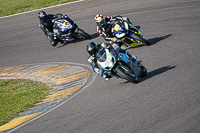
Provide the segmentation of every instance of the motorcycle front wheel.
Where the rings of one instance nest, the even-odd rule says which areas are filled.
[[[141,70],[141,74],[140,77],[145,77],[147,74],[147,70],[144,66],[140,66]]]
[[[91,36],[83,30],[82,29],[78,29],[78,32],[77,32],[80,37],[85,39],[88,40],[86,39],[91,39]]]
[[[151,45],[150,42],[140,36],[136,34],[131,34],[131,38],[132,38],[145,44],[148,46]]]
[[[129,81],[129,82],[138,83],[139,81],[139,79],[130,75],[130,74],[126,72],[123,68],[119,67],[116,69],[116,73],[121,77]]]

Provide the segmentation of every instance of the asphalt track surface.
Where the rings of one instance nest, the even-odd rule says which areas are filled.
[[[200,21],[200,1],[196,0],[177,0],[179,1],[165,0],[137,1],[138,0],[86,0],[81,2],[54,8],[46,9],[46,13],[57,13],[59,12],[68,14],[78,25],[81,28],[92,35],[92,40],[97,43],[104,42],[103,38],[97,36],[94,17],[98,12],[104,15],[120,15],[129,17],[132,22],[136,25],[140,25],[143,36],[153,44],[150,46],[144,46],[137,48],[128,48],[129,52],[137,56],[140,61],[141,59],[148,70],[148,76],[143,78],[140,83],[134,84],[121,79],[112,78],[109,82],[98,76],[95,79],[86,89],[59,107],[36,119],[14,130],[15,133],[25,133],[29,132],[34,133],[53,133],[57,132],[78,133],[96,133],[100,132],[109,133],[200,133],[200,81],[199,41]],[[73,42],[66,45],[59,44],[57,47],[52,47],[39,28],[38,25],[37,11],[29,13],[1,19],[0,20],[0,37],[1,41],[0,46],[0,67],[28,64],[56,62],[70,62],[88,65],[87,61],[88,55],[85,49],[86,44],[91,40],[82,40]]]

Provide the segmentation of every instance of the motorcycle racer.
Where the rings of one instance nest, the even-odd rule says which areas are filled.
[[[57,18],[57,16],[53,14],[49,14],[47,15],[45,11],[39,11],[41,12],[37,12],[39,13],[37,14],[40,21],[39,27],[40,27],[49,40],[52,45],[52,46],[56,46],[58,42],[55,38],[54,40],[53,33],[53,24],[52,20],[56,18]]]
[[[119,44],[122,41],[120,40],[119,40],[115,37],[113,35],[111,29],[112,31],[112,24],[113,26],[112,22],[114,22],[122,20],[128,21],[131,25],[132,24],[129,19],[128,17],[123,17],[119,15],[117,16],[107,16],[104,18],[102,14],[97,14],[95,17],[95,21],[97,24],[97,32],[107,41],[117,42],[117,40]],[[140,29],[140,26],[136,26],[137,29]]]
[[[46,12],[44,11],[39,11],[38,14],[37,14],[40,21],[39,27],[40,27],[49,40],[52,45],[52,46],[56,46],[58,43],[58,38],[57,40],[56,36],[53,31],[53,24],[54,26],[53,20],[57,18],[61,18],[63,17],[67,18],[68,21],[73,21],[65,14],[57,13],[56,15],[52,14],[46,14]],[[64,44],[68,42],[63,42]],[[76,28],[76,23],[75,26]]]
[[[103,51],[104,48],[112,44],[106,43],[96,44],[96,43],[92,41],[88,43],[86,47],[86,49],[90,56],[88,57],[88,61],[90,65],[91,65],[93,70],[95,73],[99,73],[101,77],[103,76],[105,80],[109,80],[112,76],[111,76],[107,73],[105,73],[103,69],[99,68],[97,64],[97,60],[99,59],[98,53],[102,53],[100,52]],[[131,54],[127,51],[126,51],[124,47],[121,47],[117,46],[120,52],[124,52],[126,54],[132,59],[135,60],[133,59],[137,59],[137,57]]]

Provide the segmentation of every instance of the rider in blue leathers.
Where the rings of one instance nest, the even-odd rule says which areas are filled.
[[[53,31],[53,24],[52,20],[57,18],[57,16],[53,14],[49,14],[47,15],[45,11],[42,11],[38,12],[38,17],[40,21],[39,27],[41,28],[44,33],[48,38],[50,42],[52,45],[52,46],[56,46],[58,42],[55,38],[54,40]]]
[[[38,13],[38,17],[40,21],[39,27],[40,27],[49,40],[52,45],[52,46],[56,46],[58,43],[58,39],[57,39],[55,34],[53,32],[53,20],[57,18],[61,18],[63,17],[67,18],[66,20],[70,21],[74,21],[72,20],[65,14],[63,14],[59,13],[55,15],[53,14],[49,14],[47,15],[45,11],[39,11]],[[78,27],[77,26],[75,23],[74,28]],[[68,42],[61,42],[65,44],[66,43]]]

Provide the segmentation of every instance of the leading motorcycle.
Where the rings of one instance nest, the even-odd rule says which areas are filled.
[[[118,78],[122,78],[128,80],[129,82],[138,83],[141,76],[142,77],[143,77],[147,75],[147,70],[140,61],[136,59],[132,59],[126,54],[126,50],[123,50],[121,53],[121,48],[119,50],[119,46],[115,43],[110,43],[112,44],[105,44],[101,50],[97,53],[97,58],[98,56],[97,63],[98,67],[104,70],[104,73],[109,74],[107,75],[113,76]],[[122,47],[124,46],[120,46]]]
[[[65,43],[70,42],[76,39],[82,39],[80,38],[87,39],[91,39],[91,36],[90,35],[80,28],[79,28],[77,24],[66,16],[61,16],[63,17],[59,17],[52,23],[54,23],[53,27],[54,39],[56,39],[61,43],[67,44]]]

